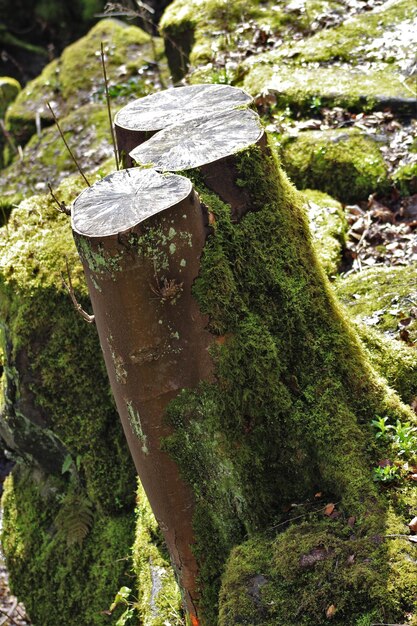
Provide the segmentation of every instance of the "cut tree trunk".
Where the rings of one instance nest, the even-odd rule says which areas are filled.
[[[206,238],[205,214],[189,180],[175,175],[161,175],[153,170],[133,169],[114,173],[83,192],[74,203],[72,220],[75,239],[84,266],[98,331],[113,392],[129,445],[137,470],[165,539],[182,587],[185,591],[186,605],[191,616],[196,616],[198,601],[196,586],[197,565],[190,548],[193,543],[192,519],[193,513],[193,498],[190,488],[181,478],[177,467],[166,453],[160,450],[160,441],[171,432],[163,420],[166,407],[182,388],[194,387],[202,380],[209,380],[213,372],[207,349],[211,337],[205,329],[207,323],[191,294],[191,288],[199,270],[199,260]]]
[[[383,452],[375,450],[370,425],[375,416],[415,423],[415,418],[372,369],[360,343],[339,307],[313,249],[302,200],[281,171],[273,149],[268,145],[256,114],[243,108],[203,116],[162,130],[130,154],[144,167],[113,174],[83,193],[73,205],[73,231],[84,266],[113,392],[144,487],[164,533],[193,624],[293,624],[299,622],[299,606],[289,619],[285,614],[297,586],[299,561],[281,568],[293,586],[284,584],[287,596],[275,605],[247,587],[257,573],[258,553],[241,575],[241,602],[227,603],[233,591],[226,585],[219,608],[220,580],[233,547],[272,528],[280,528],[285,545],[288,519],[281,517],[297,503],[314,502],[315,494],[326,494],[334,526],[322,517],[310,526],[309,550],[328,542],[351,550],[345,519],[359,520],[357,533],[368,551],[370,541],[384,533],[388,507],[372,480],[371,466]],[[320,591],[317,610],[304,609],[306,626],[328,624],[327,607],[338,606],[333,622],[339,626],[358,623],[367,611],[396,620],[407,618],[390,607],[386,595],[375,593],[375,581],[392,566],[389,558],[373,552],[373,556],[341,576],[339,601],[327,602]],[[329,582],[325,568],[315,588],[327,590]],[[265,559],[274,568],[275,553]],[[284,559],[292,546],[290,533]],[[236,578],[229,570],[226,583]]]
[[[169,126],[214,113],[219,110],[224,111],[251,104],[253,99],[243,91],[228,85],[194,85],[169,89],[135,100],[124,107],[115,115],[115,127],[118,152],[125,167],[132,167],[132,160],[129,153],[137,146],[147,140],[157,132]]]

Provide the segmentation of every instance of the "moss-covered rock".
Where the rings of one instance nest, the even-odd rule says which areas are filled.
[[[67,115],[75,108],[87,103],[102,92],[103,79],[100,49],[103,42],[106,55],[106,69],[110,83],[115,81],[120,82],[120,75],[126,80],[135,74],[148,58],[152,58],[153,50],[150,36],[135,26],[129,26],[113,19],[106,19],[97,23],[86,36],[66,48],[60,58],[53,61],[45,67],[41,75],[26,85],[13,105],[9,108],[6,119],[7,127],[14,137],[17,144],[25,144],[36,131],[36,118],[44,125],[49,125],[54,121],[45,103],[50,102],[59,120]],[[160,43],[157,39],[155,44],[159,60],[162,52]]]
[[[261,93],[270,90],[276,93],[277,101],[304,108],[308,106],[313,98],[320,98],[323,104],[336,104],[358,109],[377,106],[399,108],[412,114],[415,100],[415,83],[410,70],[417,51],[413,32],[417,15],[415,4],[409,0],[402,0],[358,15],[332,28],[328,28],[298,41],[289,39],[283,47],[248,60],[242,70],[246,75],[243,86],[252,93]]]
[[[339,130],[326,132],[316,131],[306,131],[301,133],[296,137],[288,137],[282,141],[281,148],[282,164],[289,176],[297,187],[301,189],[310,188],[317,189],[330,194],[345,202],[354,202],[368,197],[374,191],[385,191],[389,188],[387,168],[378,145],[372,138],[363,135],[357,131],[345,131]]]
[[[223,0],[175,0],[167,8],[160,22],[160,30],[165,40],[165,44],[170,67],[174,80],[179,80],[187,72],[189,64],[196,72],[193,80],[200,83],[204,77],[209,81],[217,76],[217,68],[203,66],[210,63],[219,51],[224,51],[227,56],[247,43],[249,45],[256,31],[266,26],[277,36],[293,36],[295,32],[304,34],[319,15],[326,10],[342,10],[342,5],[336,0],[307,0],[304,5],[306,9],[301,12],[292,9],[285,3],[240,0],[230,4]],[[244,21],[248,27],[246,33],[236,34],[236,30]]]
[[[339,517],[325,519],[324,507],[315,514],[305,510],[298,511],[299,519],[286,529],[284,523],[276,538],[272,528],[268,534],[256,537],[232,551],[224,574],[221,593],[220,626],[238,625],[265,626],[324,626],[330,622],[338,626],[370,626],[374,623],[403,623],[404,615],[408,616],[407,623],[416,625],[417,595],[415,585],[417,570],[415,558],[415,546],[406,536],[403,518],[404,512],[412,516],[417,504],[416,490],[405,488],[397,492],[393,489],[388,497],[387,514],[377,520],[374,526],[365,530],[355,518]]]
[[[22,90],[20,84],[14,78],[1,76],[0,79],[0,118],[4,118],[5,113],[9,105],[14,101],[18,94]]]
[[[18,465],[6,480],[2,501],[3,515],[2,543],[10,573],[10,584],[13,591],[24,602],[33,623],[48,626],[77,623],[87,626],[103,626],[109,622],[105,614],[118,588],[129,583],[129,554],[134,535],[134,519],[131,513],[107,515],[94,506],[89,506],[87,496],[81,491],[78,498],[71,497],[71,488],[63,479],[33,473],[32,469]],[[66,525],[59,524],[59,515],[65,507]]]
[[[408,266],[370,268],[358,273],[353,273],[344,278],[340,278],[335,284],[336,292],[341,301],[348,309],[351,316],[385,334],[389,337],[399,339],[402,331],[407,330],[407,339],[411,344],[417,340],[417,267],[415,263]]]
[[[399,190],[401,194],[407,196],[412,195],[417,193],[417,160],[404,165],[398,168],[394,173],[392,177],[393,181],[395,185]]]
[[[346,240],[347,228],[348,228],[346,218],[341,204],[330,196],[321,192],[312,190],[306,190],[302,193],[307,202],[306,207],[313,239],[316,247],[318,257],[327,275],[331,277],[336,275],[340,267],[342,260],[342,255]]]
[[[366,269],[362,272],[351,274],[344,278],[339,278],[334,284],[337,295],[356,324],[360,336],[369,353],[369,357],[374,366],[387,380],[391,387],[397,390],[405,402],[412,403],[417,395],[417,354],[414,345],[417,338],[417,268],[414,264],[409,266],[397,267],[379,267]]]
[[[71,174],[78,171],[76,164],[65,146],[56,125],[44,129],[40,135],[33,135],[22,151],[22,156],[0,172],[0,182],[3,192],[2,201],[9,206],[28,196],[47,191],[49,183],[54,188],[63,180]],[[107,109],[103,103],[89,103],[71,113],[59,123],[71,150],[83,172],[88,173],[88,179],[92,183],[97,175],[104,175],[110,172],[115,166]]]
[[[2,421],[4,435],[11,445],[11,437],[8,433],[11,419],[14,441],[25,434],[29,425],[50,442],[49,431],[52,431],[61,448],[61,454],[56,456],[58,465],[62,465],[63,446],[75,458],[80,456],[87,483],[87,490],[92,500],[111,510],[131,506],[133,494],[133,470],[117,415],[111,401],[97,336],[94,326],[89,326],[76,314],[62,284],[67,259],[72,271],[72,281],[80,302],[88,308],[88,300],[81,267],[78,262],[67,217],[57,211],[51,197],[39,196],[24,202],[14,211],[6,227],[1,228],[0,277],[2,342],[5,348],[6,361],[5,370],[6,402]],[[25,437],[16,448],[17,453],[41,465],[43,461],[41,450],[34,457],[30,450],[30,437]],[[57,192],[61,200],[68,203],[80,186],[74,179],[69,179]]]

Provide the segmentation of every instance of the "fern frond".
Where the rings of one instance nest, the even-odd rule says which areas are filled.
[[[78,493],[69,493],[64,500],[62,506],[55,519],[55,526],[60,534],[65,535],[68,547],[75,544],[81,545],[88,534],[93,524],[94,518],[93,504],[86,496]]]

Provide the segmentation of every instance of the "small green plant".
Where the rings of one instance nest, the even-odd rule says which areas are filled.
[[[417,433],[417,428],[412,426],[410,422],[401,423],[398,419],[395,427],[392,427],[392,436],[393,444],[399,456],[403,457],[409,460],[411,460],[415,458],[417,454],[417,438],[415,433]]]
[[[387,416],[383,417],[379,416],[376,416],[376,419],[371,422],[374,427],[375,427],[377,431],[375,435],[376,438],[385,440],[389,438],[389,434],[393,427],[387,423],[389,418]]]
[[[375,482],[387,483],[391,483],[396,481],[400,479],[401,477],[400,469],[394,465],[387,465],[383,467],[377,467],[373,469],[373,478]]]
[[[117,607],[121,606],[125,606],[126,608],[122,614],[118,619],[115,626],[125,626],[131,622],[137,613],[138,604],[136,600],[131,600],[132,589],[126,586],[122,586],[119,590],[116,595],[114,600],[110,607],[109,612],[111,615]]]

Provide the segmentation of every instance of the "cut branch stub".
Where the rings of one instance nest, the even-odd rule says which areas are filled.
[[[192,524],[194,502],[190,488],[182,479],[176,465],[161,448],[161,440],[171,433],[164,420],[165,408],[181,389],[196,387],[201,380],[211,380],[212,364],[207,349],[213,339],[206,330],[207,320],[201,313],[191,293],[191,287],[198,274],[200,258],[206,238],[206,217],[189,180],[174,174],[160,174],[153,170],[132,169],[116,172],[86,190],[75,200],[72,211],[73,233],[85,271],[100,340],[113,393],[133,458],[153,510],[164,535],[185,596],[186,606],[191,616],[197,616],[198,596],[196,589],[197,566],[191,547],[194,542]]]
[[[132,164],[129,154],[131,150],[151,137],[156,132],[169,126],[217,112],[234,109],[238,107],[251,105],[253,99],[243,90],[227,85],[207,85],[203,84],[169,89],[136,100],[128,104],[115,115],[115,125],[118,149],[126,166],[131,166]]]
[[[180,171],[197,168],[199,169],[207,186],[220,196],[223,200],[231,205],[234,218],[239,218],[249,209],[245,191],[235,183],[238,177],[235,165],[235,155],[242,150],[257,145],[265,148],[266,140],[259,116],[252,110],[235,109],[171,126],[159,132],[150,139],[130,152],[131,157],[140,165],[152,166],[159,171]]]

